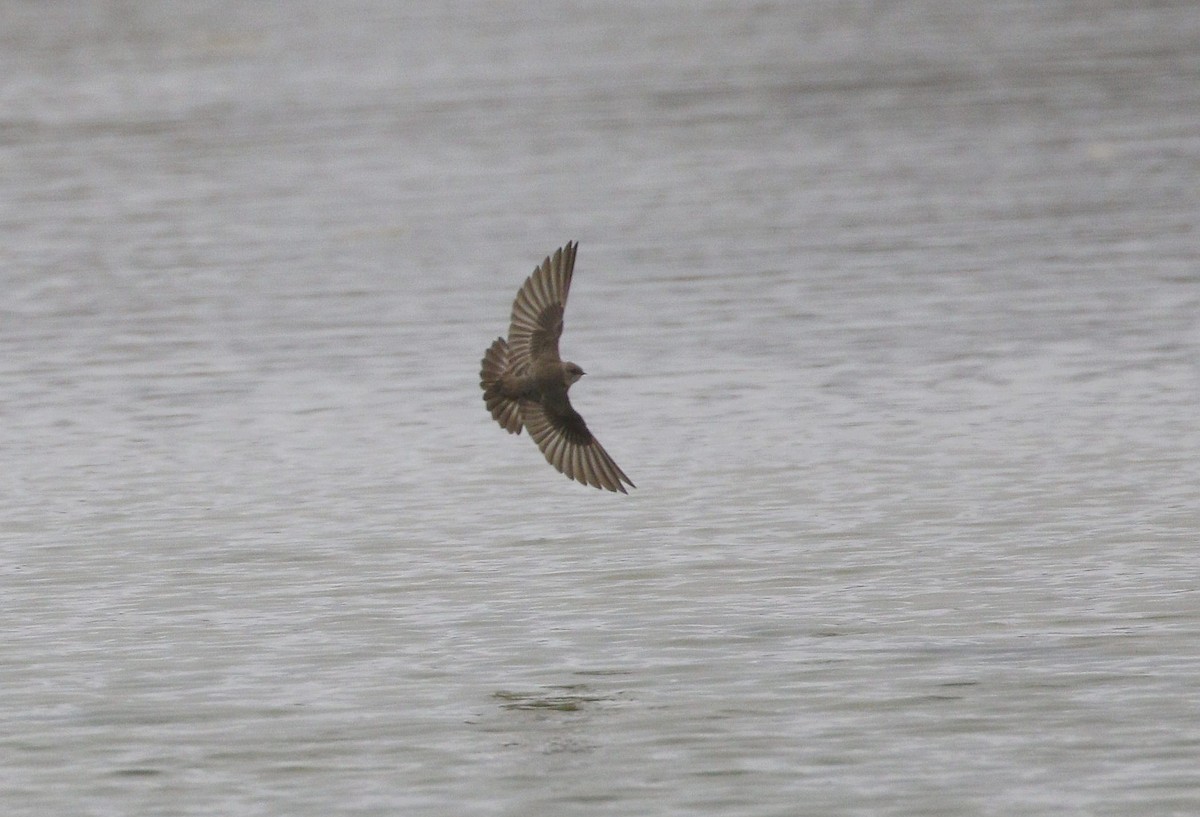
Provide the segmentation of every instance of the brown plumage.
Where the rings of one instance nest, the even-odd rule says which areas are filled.
[[[577,244],[569,242],[549,257],[527,278],[514,300],[508,338],[498,338],[485,353],[480,366],[484,402],[494,419],[507,431],[517,435],[526,427],[548,462],[569,478],[599,488],[627,493],[625,486],[636,487],[592,435],[582,417],[571,407],[567,390],[585,374],[578,365],[560,360],[558,342],[563,330],[563,316],[572,277]]]

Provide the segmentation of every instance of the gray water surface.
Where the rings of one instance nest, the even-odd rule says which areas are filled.
[[[1189,2],[639,3],[26,3],[0,2],[0,619],[0,797],[5,815],[1192,815],[1200,812],[1200,16]],[[477,387],[481,352],[506,326],[512,296],[537,261],[570,238],[581,241],[562,351],[590,372],[571,397],[605,447],[639,487],[627,497],[587,489],[553,472],[527,437],[510,438],[487,417]]]

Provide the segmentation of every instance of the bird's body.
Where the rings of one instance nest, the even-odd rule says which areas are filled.
[[[625,484],[635,487],[592,435],[582,417],[571,406],[567,390],[585,374],[577,364],[562,361],[557,347],[563,328],[563,315],[572,276],[577,245],[569,242],[541,264],[527,279],[514,300],[508,338],[498,338],[485,353],[481,365],[481,383],[485,404],[495,420],[510,433],[519,434],[526,427],[549,463],[570,478],[599,488],[626,493]]]

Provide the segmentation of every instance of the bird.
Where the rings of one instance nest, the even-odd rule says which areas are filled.
[[[500,427],[518,436],[525,428],[550,464],[570,479],[601,489],[628,494],[625,486],[636,487],[592,434],[582,416],[572,407],[567,391],[586,374],[578,364],[560,359],[559,340],[563,330],[563,317],[573,273],[578,243],[568,242],[537,266],[524,282],[513,301],[508,338],[498,337],[485,352],[481,362],[480,382],[486,407]]]

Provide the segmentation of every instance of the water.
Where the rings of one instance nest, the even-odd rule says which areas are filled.
[[[468,3],[412,11],[397,4],[3,4],[0,58],[0,273],[3,277],[0,545],[4,654],[0,664],[0,799],[9,815],[1193,814],[1200,810],[1200,429],[1200,244],[1200,16],[1191,3],[993,3],[983,9],[933,0],[917,3],[662,4]],[[638,489],[626,498],[583,488],[552,472],[526,437],[510,438],[488,419],[477,391],[478,361],[532,265],[569,238],[582,242],[562,349],[589,372],[573,400]]]

